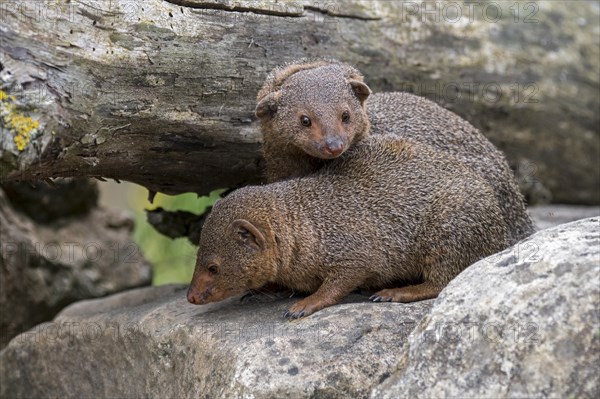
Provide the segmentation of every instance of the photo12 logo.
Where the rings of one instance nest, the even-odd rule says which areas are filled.
[[[439,103],[454,104],[462,101],[473,102],[478,102],[490,104],[506,103],[511,104],[535,104],[540,102],[537,96],[539,92],[539,86],[535,83],[509,83],[487,82],[471,82],[467,81],[451,82],[441,82],[437,81],[429,82],[407,82],[400,83],[398,90],[415,94],[419,96],[428,98],[435,102]]]
[[[428,22],[458,24],[471,23],[476,20],[491,23],[496,23],[502,20],[506,20],[516,23],[539,23],[537,16],[539,9],[539,5],[535,2],[531,1],[525,2],[498,2],[476,1],[452,2],[454,1],[407,1],[402,3],[401,10],[401,21],[406,22],[416,19],[423,23]]]
[[[21,23],[35,23],[64,20],[74,22],[78,16],[77,13],[78,7],[77,2],[63,2],[47,0],[43,0],[39,1],[35,0],[4,0],[0,2],[0,22],[9,22],[13,21]]]
[[[489,256],[483,259],[483,262],[500,265],[500,263],[505,266],[511,264],[534,263],[542,261],[542,256],[540,253],[540,245],[534,241],[523,241],[505,250]]]
[[[138,245],[134,242],[124,243],[115,242],[91,242],[58,242],[40,243],[4,242],[0,244],[2,258],[15,257],[20,257],[19,262],[26,264],[30,258],[43,258],[49,261],[70,264],[78,262],[90,262],[109,261],[115,263],[136,263],[141,261],[142,257],[141,251]]]
[[[106,343],[106,340],[116,342],[120,341],[128,343],[137,342],[143,333],[141,326],[135,323],[101,322],[90,321],[84,322],[69,321],[59,322],[42,323],[16,337],[14,341],[48,342],[56,342],[62,340]]]

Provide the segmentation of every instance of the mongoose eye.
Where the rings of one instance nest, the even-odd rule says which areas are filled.
[[[300,120],[301,124],[305,127],[310,127],[311,125],[311,121],[309,117],[305,115],[302,115],[300,118]]]
[[[342,114],[342,122],[347,123],[349,122],[350,118],[350,113],[348,111],[344,111]]]
[[[218,267],[216,265],[212,265],[208,267],[208,270],[210,274],[216,275],[218,272]]]

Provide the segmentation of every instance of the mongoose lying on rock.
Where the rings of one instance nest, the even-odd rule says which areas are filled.
[[[411,302],[435,297],[446,284],[469,265],[508,246],[508,232],[492,189],[480,175],[445,153],[425,145],[409,142],[392,135],[378,135],[363,139],[338,158],[311,175],[261,186],[251,186],[238,189],[216,203],[202,230],[195,272],[188,293],[188,301],[195,304],[204,304],[217,301],[274,283],[298,292],[313,293],[292,306],[286,316],[293,318],[305,316],[337,303],[356,288],[380,290],[371,298],[377,301]],[[415,284],[397,288],[400,281]]]
[[[430,145],[458,159],[485,178],[493,190],[509,230],[511,245],[534,232],[532,221],[526,211],[524,201],[503,154],[472,125],[455,114],[426,99],[407,93],[386,93],[370,95],[371,91],[363,81],[363,76],[352,66],[333,60],[294,63],[277,69],[269,75],[257,98],[256,114],[260,118],[264,141],[264,153],[267,179],[271,182],[306,175],[320,168],[331,159],[338,156],[369,134],[369,125],[373,134],[391,133],[411,141]]]

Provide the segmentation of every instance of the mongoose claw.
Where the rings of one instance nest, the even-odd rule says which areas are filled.
[[[368,298],[374,302],[388,302],[392,301],[392,298],[385,298],[376,294],[375,294]]]
[[[301,318],[305,316],[305,312],[304,311],[298,312],[290,312],[289,310],[284,313],[284,318],[292,320]]]

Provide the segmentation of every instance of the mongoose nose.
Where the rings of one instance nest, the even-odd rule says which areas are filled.
[[[344,145],[343,141],[337,138],[330,138],[326,140],[325,145],[325,151],[335,157],[336,157],[342,153],[344,149]]]
[[[195,290],[189,289],[187,295],[187,299],[189,303],[194,304],[199,304],[199,298],[197,294],[198,294]]]

